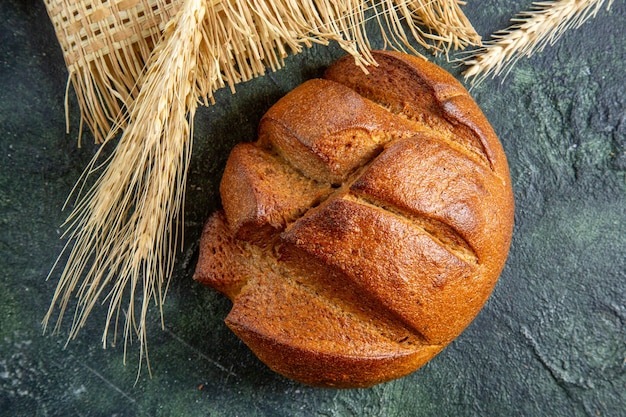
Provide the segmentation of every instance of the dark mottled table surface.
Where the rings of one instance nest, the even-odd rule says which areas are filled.
[[[145,371],[135,385],[136,361],[132,347],[125,366],[121,346],[102,350],[100,344],[103,311],[96,311],[78,339],[64,349],[64,336],[42,335],[41,323],[59,275],[44,280],[63,245],[61,225],[67,213],[60,211],[65,199],[96,149],[87,133],[78,148],[78,110],[74,96],[70,94],[70,133],[65,130],[64,101],[67,75],[61,53],[42,0],[2,0],[0,8],[0,416],[418,416],[626,416],[626,26],[626,4],[619,0],[580,28],[567,32],[556,45],[516,65],[506,79],[487,80],[471,92],[498,133],[508,155],[516,200],[516,224],[509,260],[490,301],[469,328],[435,359],[409,377],[363,390],[314,389],[285,379],[269,371],[222,323],[231,303],[191,280],[202,222],[219,203],[216,187],[229,149],[239,141],[253,140],[259,118],[277,99],[306,79],[314,77],[343,52],[337,47],[315,47],[287,60],[285,69],[240,86],[236,95],[223,91],[217,95],[218,105],[200,110],[196,118],[195,144],[188,185],[185,224],[185,247],[181,253],[165,307],[165,331],[160,328],[156,313],[150,330],[152,378]],[[487,0],[470,2],[464,9],[481,36],[505,27],[514,13],[530,7],[530,1]],[[459,68],[437,57],[436,61],[460,78]]]

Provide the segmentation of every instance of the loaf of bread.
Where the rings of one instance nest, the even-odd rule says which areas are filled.
[[[265,364],[280,374],[310,385],[333,387],[364,387],[410,374],[431,359],[465,329],[486,302],[503,268],[510,244],[513,222],[513,198],[506,157],[496,135],[481,111],[458,81],[434,64],[406,54],[378,51],[373,54],[378,64],[366,74],[349,56],[334,63],[322,78],[306,82],[277,102],[261,119],[257,142],[237,144],[229,157],[220,187],[223,208],[208,219],[201,240],[199,258],[194,278],[231,298],[234,304],[225,322]]]

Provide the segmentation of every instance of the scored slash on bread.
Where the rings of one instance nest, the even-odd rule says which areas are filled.
[[[403,376],[422,366],[462,332],[481,309],[493,289],[507,257],[513,225],[513,199],[506,158],[497,137],[477,105],[453,77],[435,65],[410,55],[379,51],[373,53],[379,65],[366,74],[347,57],[329,67],[324,78],[308,81],[279,100],[260,121],[258,142],[236,145],[228,161],[220,187],[223,209],[210,216],[203,231],[195,279],[227,295],[234,305],[225,322],[265,364],[283,375],[311,385],[339,387],[364,387]]]

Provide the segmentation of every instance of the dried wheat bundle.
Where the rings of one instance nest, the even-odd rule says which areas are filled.
[[[236,84],[281,67],[285,57],[313,44],[336,41],[364,67],[375,63],[369,53],[369,43],[365,26],[367,19],[376,19],[389,42],[411,49],[411,39],[438,51],[474,43],[479,39],[459,10],[456,1],[423,2],[415,1],[299,0],[186,0],[179,3],[177,14],[166,24],[162,37],[150,54],[133,87],[131,97],[124,98],[119,115],[111,119],[112,127],[104,138],[107,143],[121,133],[121,137],[110,157],[103,164],[97,154],[83,176],[99,175],[95,184],[80,196],[66,223],[68,242],[64,251],[68,256],[49,310],[44,320],[44,327],[51,321],[57,306],[60,311],[54,328],[58,330],[73,297],[78,299],[68,340],[76,336],[94,307],[100,302],[108,302],[108,314],[102,339],[103,347],[109,343],[111,328],[114,342],[121,320],[126,350],[127,342],[137,336],[142,358],[147,360],[147,314],[152,301],[159,309],[163,304],[180,234],[180,221],[193,135],[193,117],[198,104],[212,102],[215,90],[228,86],[234,90]],[[443,34],[427,32],[419,25],[436,22]],[[115,90],[110,94],[119,99],[122,90]]]
[[[512,19],[513,25],[506,29],[493,35],[493,40],[485,42],[482,47],[464,59],[464,64],[468,66],[464,73],[465,78],[472,78],[472,84],[478,84],[489,76],[506,75],[514,64],[522,57],[530,57],[533,53],[542,51],[546,46],[554,44],[567,30],[579,27],[590,18],[595,16],[606,0],[560,0],[549,2],[534,2],[532,10],[518,14],[516,18]],[[613,0],[608,0],[607,9],[611,6]]]
[[[200,92],[195,78],[202,75],[196,68],[204,34],[200,30],[205,15],[204,0],[188,0],[178,16],[165,27],[163,41],[157,45],[142,80],[143,86],[136,99],[130,106],[128,116],[131,120],[99,178],[91,190],[83,196],[68,219],[68,243],[74,242],[44,323],[48,322],[55,304],[59,302],[61,311],[56,325],[58,329],[72,294],[76,292],[78,300],[70,336],[74,338],[93,308],[103,295],[110,302],[102,344],[107,345],[109,328],[113,323],[116,327],[125,304],[123,334],[126,342],[136,333],[139,339],[141,355],[147,354],[146,318],[149,301],[153,298],[159,306],[164,300],[166,288],[164,279],[171,272],[177,238],[178,218],[184,193],[186,170],[191,152],[193,118]],[[88,168],[86,175],[96,170],[97,155]],[[116,132],[112,131],[105,140],[112,140]],[[142,300],[138,315],[136,299]]]
[[[77,96],[81,112],[81,121],[86,123],[98,143],[102,142],[111,129],[117,128],[116,123],[126,123],[125,119],[119,117],[137,96],[140,86],[140,78],[152,50],[159,40],[164,26],[179,10],[185,0],[44,0],[63,52],[69,74],[68,85],[72,85]],[[479,45],[481,40],[459,7],[459,0],[442,0],[316,1],[289,1],[205,0],[206,5],[220,14],[228,14],[239,9],[241,15],[236,20],[226,21],[226,27],[237,27],[238,35],[245,36],[251,18],[256,25],[266,15],[280,15],[283,21],[263,24],[273,26],[273,30],[289,28],[295,32],[285,32],[286,44],[274,44],[281,54],[286,46],[293,47],[293,39],[300,37],[305,29],[314,29],[309,35],[311,43],[342,39],[349,52],[359,56],[358,50],[366,54],[367,48],[363,25],[367,19],[378,19],[381,25],[391,29],[384,32],[384,36],[392,38],[391,43],[407,43],[401,21],[406,20],[412,39],[428,49],[447,52],[450,48],[461,49],[469,45]],[[285,10],[298,10],[294,16],[289,15]],[[340,21],[330,22],[334,16],[340,16]],[[304,22],[300,20],[304,15],[312,20]]]
[[[461,49],[469,45],[479,45],[480,39],[460,9],[456,1],[445,0],[433,1],[420,1],[302,0],[295,2],[288,0],[241,0],[215,2],[208,6],[209,24],[206,30],[211,32],[210,37],[215,49],[210,52],[216,56],[215,78],[211,90],[214,91],[227,85],[234,91],[236,84],[264,74],[267,68],[274,71],[282,67],[284,58],[291,54],[296,54],[315,43],[327,44],[333,40],[355,58],[356,62],[364,67],[375,63],[369,52],[370,45],[364,23],[371,19],[376,19],[381,32],[388,43],[397,48],[406,48],[417,54],[411,41],[436,52],[447,52],[450,48]]]

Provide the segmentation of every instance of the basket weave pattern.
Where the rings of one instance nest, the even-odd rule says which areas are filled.
[[[82,116],[92,131],[97,141],[101,142],[108,134],[113,124],[120,123],[117,119],[121,110],[127,107],[137,93],[136,82],[153,48],[160,38],[163,27],[176,13],[182,4],[182,0],[44,0],[62,50],[70,78],[79,100]]]

